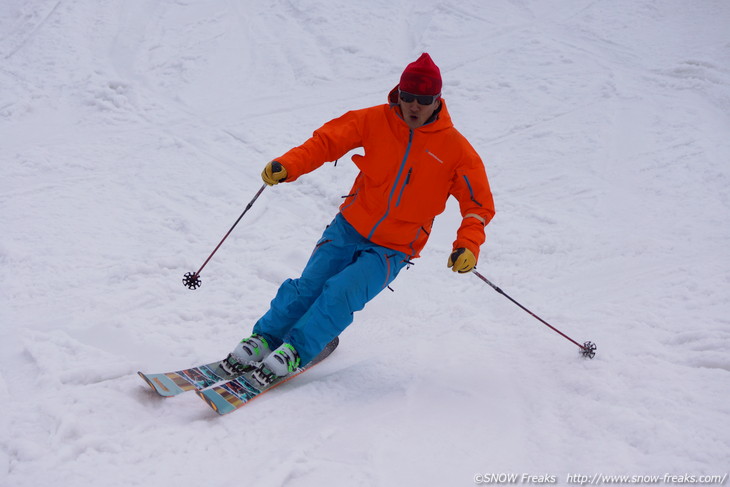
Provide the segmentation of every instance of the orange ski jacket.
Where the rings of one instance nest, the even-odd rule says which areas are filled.
[[[290,182],[330,161],[335,161],[353,149],[364,148],[364,155],[357,154],[351,157],[360,171],[340,208],[344,217],[360,234],[376,244],[402,252],[412,258],[418,257],[430,234],[434,218],[444,211],[449,195],[453,195],[459,202],[462,219],[453,248],[468,247],[478,258],[480,246],[485,242],[484,226],[495,216],[494,203],[483,162],[464,136],[455,129],[443,98],[435,120],[413,130],[405,123],[392,91],[389,104],[351,111],[327,123],[315,131],[312,137],[275,160],[281,163],[287,172],[286,182]]]

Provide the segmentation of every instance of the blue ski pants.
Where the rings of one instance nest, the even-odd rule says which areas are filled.
[[[284,343],[290,343],[299,353],[302,365],[308,363],[333,339],[353,322],[353,313],[362,309],[366,303],[387,287],[408,262],[408,256],[404,253],[374,244],[359,234],[345,219],[342,215],[338,214],[322,235],[299,279],[287,279],[280,287],[268,311],[255,324],[253,332],[265,336],[272,350]]]

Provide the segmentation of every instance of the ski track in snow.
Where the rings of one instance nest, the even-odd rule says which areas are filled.
[[[106,486],[196,485],[319,486],[474,485],[475,473],[553,474],[562,486],[568,474],[721,475],[728,473],[730,402],[730,165],[730,8],[726,2],[435,1],[309,2],[5,1],[0,9],[0,230],[0,486],[82,485],[103,479]],[[442,69],[445,96],[456,124],[485,159],[497,206],[478,268],[510,295],[575,339],[599,344],[596,360],[581,360],[573,346],[471,276],[455,276],[444,266],[460,218],[453,200],[438,221],[421,259],[355,318],[334,355],[311,372],[231,416],[216,418],[194,394],[166,400],[154,397],[134,372],[175,370],[225,355],[266,309],[281,281],[300,272],[318,236],[334,215],[357,172],[347,156],[290,185],[268,187],[203,272],[203,287],[190,293],[180,283],[183,273],[197,269],[261,185],[259,174],[264,163],[306,139],[316,127],[347,110],[382,103],[405,65],[425,50]]]

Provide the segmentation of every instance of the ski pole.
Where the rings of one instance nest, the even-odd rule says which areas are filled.
[[[204,262],[197,272],[189,272],[185,274],[182,283],[191,290],[194,290],[201,286],[200,274],[204,268],[223,243],[228,237],[243,217],[249,210],[261,194],[267,185],[265,184],[260,188],[233,225],[213,251]]]
[[[504,296],[536,319],[571,342],[579,347],[581,355],[588,358],[593,359],[596,353],[596,347],[595,343],[588,341],[584,342],[582,345],[551,325],[547,322],[522,305],[485,277],[474,269],[471,271],[479,278],[495,290],[495,291]]]

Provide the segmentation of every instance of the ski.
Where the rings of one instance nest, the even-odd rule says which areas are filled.
[[[230,374],[225,370],[221,366],[226,359],[173,372],[146,374],[142,372],[138,372],[139,376],[159,395],[165,397],[172,397],[188,391],[205,389],[218,383],[232,380],[239,376],[239,374]]]
[[[241,408],[252,400],[303,373],[326,358],[337,348],[339,341],[337,336],[312,361],[292,374],[274,381],[266,387],[261,387],[251,376],[252,372],[247,372],[234,379],[222,384],[196,391],[197,395],[202,399],[215,411],[221,415],[227,414]]]

